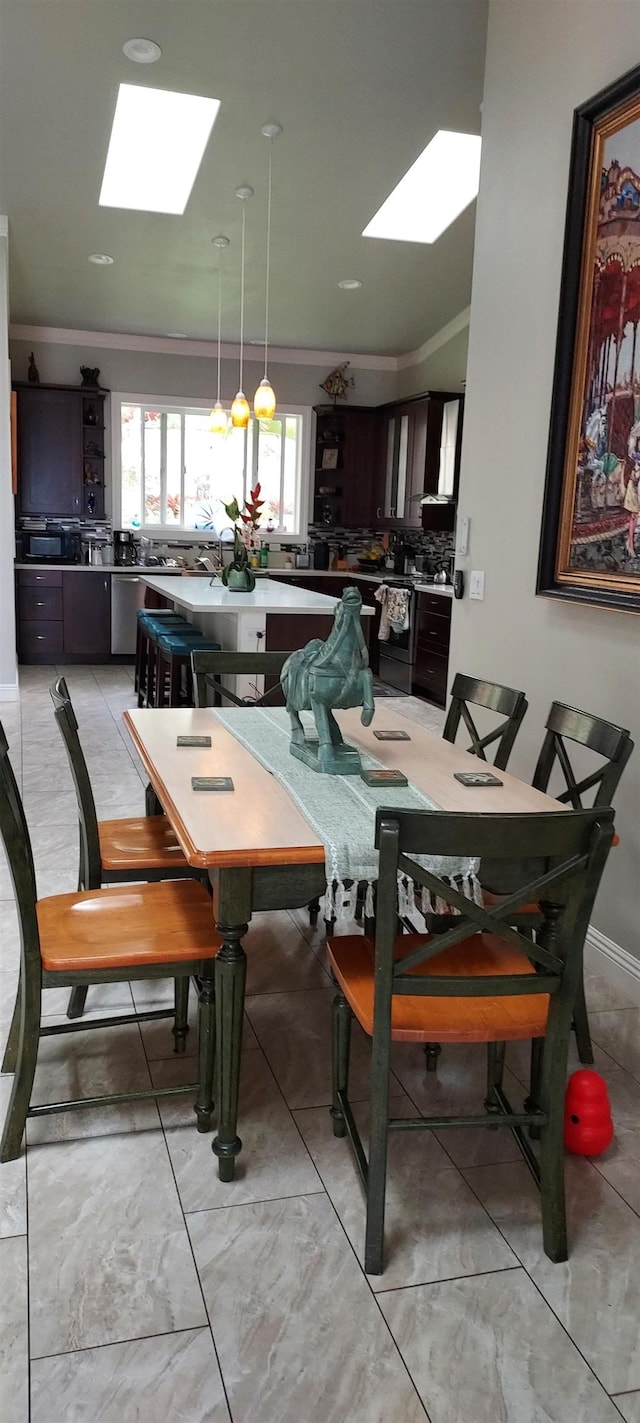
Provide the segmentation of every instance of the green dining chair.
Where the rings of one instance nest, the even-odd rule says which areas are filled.
[[[333,1009],[333,1134],[349,1135],[366,1197],[365,1271],[382,1274],[388,1137],[389,1131],[460,1127],[508,1127],[541,1192],[544,1252],[555,1262],[567,1259],[563,1146],[564,1093],[574,997],[581,969],[584,937],[613,836],[612,808],[537,814],[415,812],[384,808],[377,811],[375,841],[380,854],[375,942],[361,934],[329,939],[329,959],[337,985]],[[488,1048],[487,1083],[484,1109],[470,1115],[395,1117],[388,1093],[392,1042],[486,1042]],[[479,857],[486,853],[509,871],[513,888],[507,897],[490,909],[469,899],[424,866],[429,856]],[[396,890],[399,872],[449,901],[460,911],[454,925],[442,936],[397,934]],[[539,1037],[543,1044],[537,1101],[520,1111],[513,1109],[502,1087],[505,1042]],[[350,1031],[354,1016],[372,1041],[370,1145],[367,1158],[348,1094]],[[513,927],[512,915],[533,900],[540,905],[542,920],[535,942]],[[533,1125],[540,1135],[539,1162],[524,1129]]]

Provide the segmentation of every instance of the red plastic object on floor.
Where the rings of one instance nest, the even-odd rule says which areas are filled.
[[[589,1156],[599,1155],[610,1145],[614,1134],[611,1112],[606,1083],[600,1075],[592,1070],[585,1069],[574,1072],[569,1079],[565,1097],[564,1140],[566,1148],[573,1153]]]

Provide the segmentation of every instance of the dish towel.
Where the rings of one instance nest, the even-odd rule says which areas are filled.
[[[374,912],[373,887],[378,875],[378,853],[374,845],[376,808],[384,805],[413,810],[438,809],[434,802],[412,786],[385,789],[366,786],[359,776],[332,776],[316,772],[290,754],[290,721],[286,708],[210,709],[213,716],[281,783],[325,847],[326,883],[324,918],[349,918],[354,909],[357,884],[366,884],[365,913],[371,918]],[[461,891],[467,897],[481,903],[481,890],[477,878],[478,860],[431,856],[416,857],[416,862]],[[411,914],[416,907],[414,883],[399,875],[399,914]],[[422,912],[453,912],[447,903],[423,891]],[[380,760],[361,750],[363,769],[384,769]],[[308,741],[315,739],[315,723],[310,713],[301,714]]]
[[[409,589],[389,587],[383,584],[376,592],[374,596],[375,600],[381,603],[382,608],[379,632],[379,641],[389,641],[390,631],[401,632],[407,630],[410,625],[410,601],[411,593]]]

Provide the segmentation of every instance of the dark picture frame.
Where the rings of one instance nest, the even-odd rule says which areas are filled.
[[[638,66],[574,111],[569,185],[541,539],[536,592],[542,595],[640,613],[640,70]]]

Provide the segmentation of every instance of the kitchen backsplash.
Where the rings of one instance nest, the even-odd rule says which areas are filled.
[[[363,529],[358,530],[320,525],[309,526],[309,543],[312,550],[314,543],[321,541],[327,543],[332,552],[340,546],[349,554],[356,554],[376,543],[380,542],[385,531],[381,530]],[[392,546],[394,541],[414,553],[426,554],[434,558],[448,559],[453,557],[455,548],[455,537],[453,531],[425,531],[408,529],[394,533],[391,537]]]

